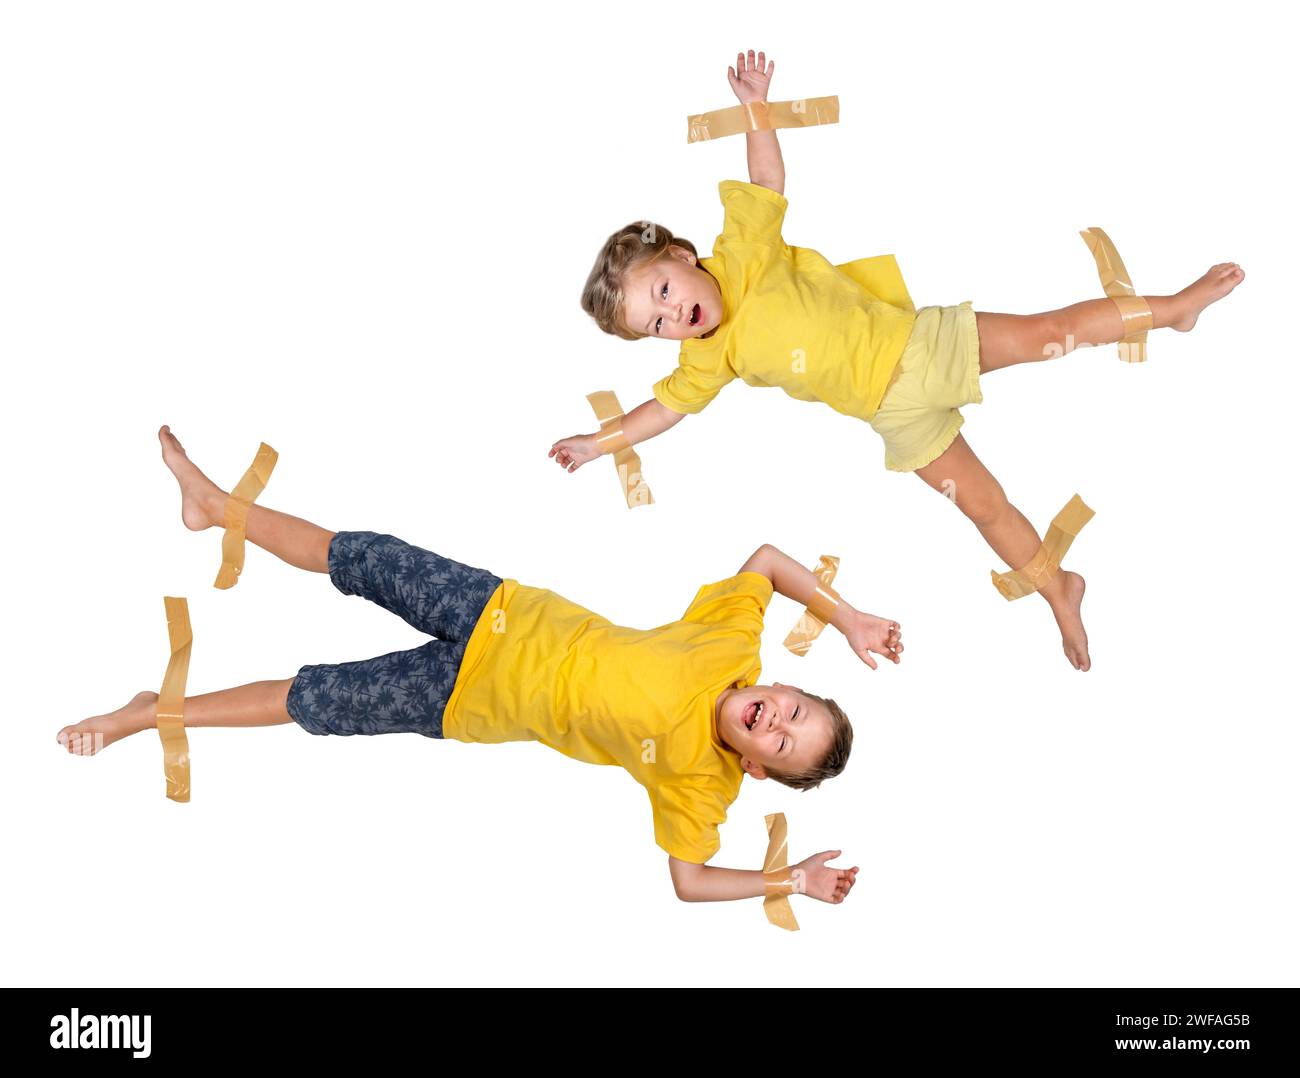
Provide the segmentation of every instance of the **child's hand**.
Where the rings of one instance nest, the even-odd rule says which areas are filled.
[[[843,869],[827,866],[825,862],[841,855],[842,851],[835,850],[815,854],[792,868],[802,873],[803,893],[823,901],[837,904],[842,902],[852,888],[859,870],[857,866],[847,869]]]
[[[743,104],[766,100],[771,76],[775,66],[774,61],[765,65],[765,56],[763,52],[758,53],[756,65],[754,50],[749,50],[747,59],[745,53],[738,54],[735,69],[728,67],[728,79],[739,101]]]
[[[573,436],[556,442],[550,449],[548,456],[554,457],[559,464],[571,473],[583,464],[601,455],[595,434]]]
[[[876,617],[856,610],[844,633],[855,654],[873,670],[877,669],[877,663],[871,656],[871,652],[884,656],[895,664],[899,664],[903,647],[901,640],[901,630],[897,622]]]

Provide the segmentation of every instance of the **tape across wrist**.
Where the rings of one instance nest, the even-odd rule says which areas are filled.
[[[1137,293],[1114,244],[1100,227],[1093,227],[1079,232],[1094,257],[1105,294],[1116,304],[1122,319],[1124,336],[1118,345],[1120,359],[1131,363],[1146,362],[1146,335],[1153,325],[1153,316],[1147,301]]]
[[[799,927],[788,898],[797,889],[793,870],[787,864],[787,823],[784,813],[779,812],[764,816],[769,838],[763,866],[765,893],[763,908],[769,922],[788,931],[798,931]]]
[[[812,572],[817,581],[816,590],[796,624],[784,641],[785,647],[797,656],[805,655],[827,624],[833,621],[836,609],[842,602],[840,595],[830,586],[838,570],[839,560],[838,556],[822,555]]]
[[[826,624],[832,623],[836,610],[842,601],[838,593],[831,587],[819,583],[814,594],[810,599],[807,605],[807,610],[816,618]]]
[[[603,425],[596,436],[597,444],[601,455],[616,454],[630,447],[630,443],[622,429],[623,416],[619,417]]]
[[[837,94],[823,97],[774,102],[764,101],[745,103],[719,110],[688,116],[688,143],[710,140],[753,131],[814,126],[839,122],[839,102]]]
[[[171,653],[155,707],[156,723],[163,750],[167,798],[179,802],[188,802],[190,798],[190,761],[187,737],[184,726],[185,693],[192,643],[192,632],[186,598],[164,597]]]
[[[1047,533],[1034,557],[1022,568],[1008,572],[991,571],[994,585],[1007,600],[1018,599],[1041,589],[1058,571],[1062,560],[1077,535],[1094,515],[1094,511],[1083,503],[1076,493],[1052,521]]]
[[[260,443],[255,459],[228,497],[223,511],[223,525],[225,529],[222,542],[223,561],[214,584],[217,589],[227,589],[236,585],[244,565],[246,525],[247,515],[252,503],[263,491],[278,460],[278,453],[265,443]]]
[[[612,454],[623,492],[628,507],[653,504],[654,499],[642,473],[640,457],[632,447],[623,431],[624,412],[615,394],[611,391],[599,391],[586,395],[600,425],[600,430],[596,436],[598,446],[602,455]]]

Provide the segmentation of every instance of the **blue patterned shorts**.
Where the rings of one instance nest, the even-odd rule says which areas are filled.
[[[328,569],[331,581],[344,594],[361,596],[396,614],[416,628],[437,638],[415,649],[338,665],[309,665],[301,667],[290,688],[286,704],[290,717],[310,733],[344,735],[413,732],[441,739],[443,711],[452,693],[468,639],[489,599],[503,581],[485,570],[469,567],[385,534],[367,531],[337,532],[328,546]]]

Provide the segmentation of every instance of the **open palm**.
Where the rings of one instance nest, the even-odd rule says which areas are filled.
[[[747,56],[743,53],[738,54],[735,68],[728,67],[728,78],[733,90],[742,104],[766,100],[770,81],[775,65],[774,61],[769,63],[765,59],[765,55],[761,50],[757,55],[757,61],[753,50],[749,50]]]

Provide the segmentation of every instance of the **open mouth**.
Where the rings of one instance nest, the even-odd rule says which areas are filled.
[[[702,318],[702,310],[699,304],[693,306],[689,323],[692,326],[699,324]]]
[[[748,704],[742,717],[742,721],[747,731],[752,732],[756,727],[764,709],[764,705],[762,701],[756,701]]]

